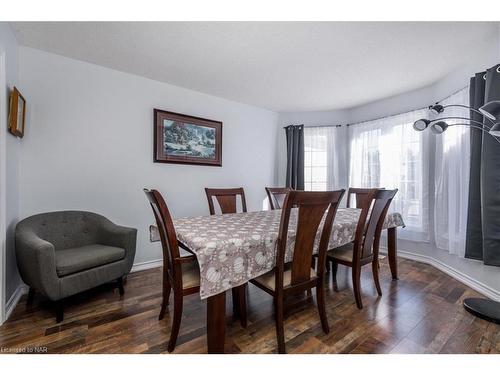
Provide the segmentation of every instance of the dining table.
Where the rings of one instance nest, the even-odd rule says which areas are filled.
[[[282,210],[261,211],[179,218],[173,220],[179,244],[196,256],[200,270],[200,299],[207,299],[207,344],[209,353],[223,353],[225,342],[225,308],[226,291],[242,285],[274,268],[276,259],[276,245]],[[353,241],[361,210],[356,208],[338,208],[332,228],[328,249],[333,249]],[[397,228],[405,226],[402,215],[396,212],[389,212],[382,228],[387,231],[387,251],[392,278],[396,281],[398,277],[397,264]],[[292,209],[290,220],[290,228],[287,234],[287,246],[285,261],[292,261],[297,217],[297,209]],[[151,225],[149,229],[151,242],[161,241],[156,225]],[[318,235],[315,247],[319,241]]]

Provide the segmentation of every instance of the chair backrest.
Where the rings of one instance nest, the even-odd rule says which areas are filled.
[[[354,246],[355,249],[353,259],[354,262],[373,256],[378,256],[378,245],[380,239],[381,233],[388,209],[392,201],[398,190],[372,189],[364,203],[358,224]]]
[[[288,187],[266,187],[265,189],[269,200],[270,206],[272,210],[281,209],[283,206],[286,196],[288,192],[292,191],[292,189]]]
[[[366,203],[370,198],[370,194],[372,194],[374,189],[372,188],[349,188],[348,190],[347,197],[347,201],[346,205],[348,208],[351,207],[352,199],[352,195],[356,196],[355,197],[355,207],[353,208],[357,208],[362,209],[365,205],[366,207]]]
[[[283,277],[289,225],[292,209],[297,209],[297,222],[293,258],[291,264],[291,282],[290,287],[309,281],[312,263],[312,256],[320,225],[324,219],[318,246],[318,277],[322,277],[325,268],[326,254],[335,215],[339,204],[345,191],[344,189],[336,191],[308,192],[292,190],[288,193],[283,206],[277,243],[277,253],[275,273],[276,278],[276,290],[283,287]]]
[[[58,211],[34,215],[26,218],[17,224],[16,231],[32,231],[40,238],[51,243],[54,247],[56,251],[77,247],[100,243],[101,232],[100,228],[110,222],[108,219],[101,215],[92,212],[80,211]]]
[[[221,210],[221,214],[236,213],[237,211],[237,196],[239,195],[241,199],[242,209],[243,212],[247,212],[246,202],[245,198],[244,189],[240,187],[240,188],[217,189],[209,188],[205,188],[209,206],[210,214],[213,215],[215,214],[215,210],[213,197],[216,198]]]
[[[182,271],[179,263],[174,262],[174,260],[180,257],[179,247],[173,221],[165,201],[162,196],[161,193],[156,190],[143,189],[152,207],[161,241],[162,247],[164,272],[167,271],[172,283],[182,287]]]

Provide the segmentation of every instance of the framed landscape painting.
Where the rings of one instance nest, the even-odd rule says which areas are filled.
[[[191,116],[155,109],[154,110],[154,162],[191,164],[214,166],[222,166],[222,122]]]

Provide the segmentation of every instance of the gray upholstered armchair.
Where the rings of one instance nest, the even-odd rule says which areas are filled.
[[[32,303],[35,290],[56,302],[57,322],[63,321],[63,303],[64,298],[108,282],[116,280],[122,296],[124,292],[122,279],[131,269],[135,255],[137,230],[116,225],[104,217],[95,213],[79,211],[61,211],[35,215],[27,218],[17,224],[15,233],[17,262],[21,277],[29,287],[28,304]]]

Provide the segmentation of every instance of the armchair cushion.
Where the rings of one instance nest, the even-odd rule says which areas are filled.
[[[117,247],[96,244],[79,247],[55,251],[56,265],[56,272],[59,277],[65,276],[96,267],[117,261],[123,259],[125,256],[125,250]]]

